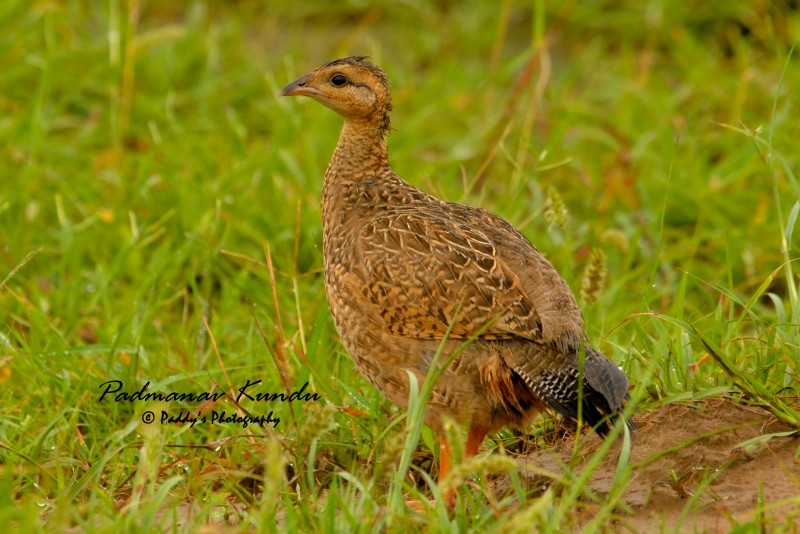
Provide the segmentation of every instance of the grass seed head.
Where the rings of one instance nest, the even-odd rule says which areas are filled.
[[[306,445],[311,443],[311,441],[320,437],[334,426],[335,422],[334,417],[336,409],[332,404],[328,403],[323,404],[317,403],[313,403],[309,407],[305,421],[301,425],[298,431],[297,440],[301,445]]]
[[[582,278],[580,294],[582,302],[586,305],[590,305],[596,302],[604,289],[606,284],[607,268],[607,259],[605,253],[599,249],[594,249],[590,256]]]
[[[383,442],[383,448],[378,455],[374,465],[374,474],[376,479],[381,479],[393,472],[395,466],[399,463],[404,450],[406,436],[402,433],[397,432]]]
[[[603,244],[623,252],[627,252],[630,244],[628,236],[621,230],[614,228],[610,228],[601,233],[600,239]]]
[[[563,200],[559,192],[553,186],[549,186],[547,192],[547,200],[544,213],[545,218],[551,226],[555,226],[561,230],[565,228],[568,222],[569,213]]]
[[[451,470],[440,483],[440,487],[444,490],[452,489],[462,485],[468,477],[474,474],[484,476],[488,474],[504,472],[512,470],[517,467],[517,462],[510,457],[498,454],[491,454],[487,456],[474,457],[454,466]]]

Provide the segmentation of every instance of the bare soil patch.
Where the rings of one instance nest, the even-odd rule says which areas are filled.
[[[684,532],[729,532],[737,525],[753,522],[760,508],[762,524],[788,526],[790,532],[800,530],[800,440],[797,436],[764,438],[771,434],[797,430],[779,422],[766,410],[719,399],[700,403],[668,405],[635,418],[639,427],[634,435],[631,459],[633,474],[622,496],[620,531],[643,532],[677,531]],[[521,463],[562,474],[571,454],[570,444],[558,448],[527,454],[520,458]],[[588,485],[595,494],[603,498],[608,495],[614,478],[620,445],[618,443],[593,474]],[[601,443],[600,438],[590,438],[584,447],[586,453],[576,471],[580,471]],[[533,475],[525,477],[528,484],[542,484],[546,479]],[[624,513],[625,504],[633,514]]]

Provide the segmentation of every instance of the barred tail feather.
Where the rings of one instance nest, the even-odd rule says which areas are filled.
[[[581,402],[581,414],[583,421],[592,426],[600,436],[605,436],[612,428],[619,417],[629,396],[627,392],[629,382],[621,370],[603,355],[594,349],[588,347],[584,367],[584,381]],[[551,366],[537,369],[523,364],[514,369],[536,396],[549,407],[564,416],[574,420],[578,419],[579,390],[578,385],[579,373],[577,366],[567,365],[555,369]],[[636,426],[630,418],[625,421],[632,431]]]

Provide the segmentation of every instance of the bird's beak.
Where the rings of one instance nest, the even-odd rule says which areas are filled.
[[[322,92],[315,88],[306,85],[310,75],[306,75],[290,83],[283,88],[280,93],[280,96],[317,96],[322,95]]]

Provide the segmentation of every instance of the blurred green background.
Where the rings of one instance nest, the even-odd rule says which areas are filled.
[[[522,229],[555,264],[578,295],[591,257],[598,258],[606,285],[581,297],[591,339],[629,374],[640,405],[727,391],[742,393],[742,381],[728,374],[695,333],[718,347],[720,358],[756,378],[772,394],[796,393],[798,361],[797,237],[793,233],[800,195],[797,177],[800,131],[798,107],[800,15],[795,1],[625,2],[606,1],[270,2],[35,1],[5,0],[0,7],[0,379],[6,398],[0,433],[4,483],[0,522],[67,528],[101,524],[114,528],[164,527],[164,509],[183,518],[184,503],[197,501],[201,512],[180,523],[185,528],[216,522],[217,504],[245,525],[275,525],[275,515],[301,529],[326,529],[314,518],[331,505],[321,496],[336,469],[369,471],[393,434],[396,411],[354,371],[332,328],[323,294],[319,197],[322,177],[342,124],[339,117],[308,99],[278,99],[279,88],[326,61],[349,54],[370,55],[392,79],[394,103],[389,159],[397,175],[440,197],[492,209]],[[220,450],[168,448],[204,445],[242,432],[236,428],[141,427],[137,418],[148,404],[99,403],[99,384],[116,378],[137,389],[148,379],[158,391],[201,391],[242,383],[247,378],[263,379],[266,391],[308,382],[336,411],[309,404],[283,408],[277,451],[261,438],[235,439]],[[275,493],[293,487],[278,505],[264,504],[263,457],[290,468],[275,475]],[[341,500],[355,499],[339,487]]]

